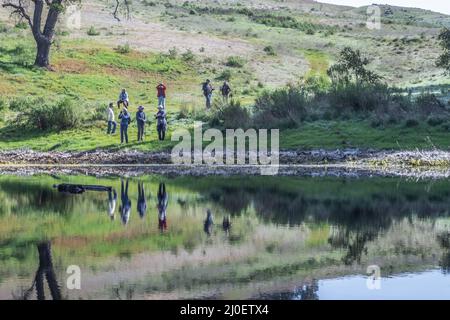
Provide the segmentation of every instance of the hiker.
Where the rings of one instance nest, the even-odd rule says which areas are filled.
[[[115,212],[117,197],[117,193],[115,189],[111,190],[113,191],[108,191],[108,214],[111,220],[114,220],[115,218]]]
[[[121,204],[119,208],[121,216],[122,223],[125,225],[128,224],[130,216],[131,210],[131,205],[132,205],[131,201],[128,196],[128,188],[129,182],[130,181],[126,180],[125,189],[123,180],[121,180]]]
[[[124,143],[124,139],[128,144],[128,127],[131,122],[131,117],[127,109],[124,107],[122,111],[121,111],[119,115],[119,119],[121,119],[120,124],[120,129],[121,143]]]
[[[166,191],[166,187],[164,183],[160,183],[157,195],[158,201],[158,206],[157,204],[158,212],[158,221],[159,219],[158,227],[161,232],[168,229],[167,228],[167,221],[166,212],[168,204],[168,196]]]
[[[156,87],[157,91],[158,105],[164,106],[163,107],[164,109],[166,106],[165,102],[166,98],[166,91],[167,87],[162,82]]]
[[[228,100],[231,95],[231,91],[232,91],[230,86],[226,80],[221,87],[220,89],[224,103],[228,103]]]
[[[113,108],[113,103],[110,103],[107,110],[107,134],[115,134],[117,124],[115,121],[115,116]]]
[[[139,106],[138,111],[136,114],[136,118],[138,130],[138,139],[137,137],[138,142],[143,141],[144,132],[146,120],[146,115],[143,110],[144,110],[144,107],[143,106]]]
[[[160,105],[159,107],[158,105],[158,111],[155,117],[157,120],[157,127],[158,137],[160,141],[166,140],[165,139],[165,135],[167,128],[166,111],[165,113],[164,107]]]
[[[209,109],[211,108],[212,95],[214,90],[215,90],[211,84],[211,82],[208,78],[205,83],[204,82],[202,87],[203,93],[206,99],[206,108]]]
[[[211,236],[213,225],[213,217],[211,212],[210,209],[207,209],[207,216],[205,221],[204,222],[204,229],[205,233],[209,236]]]
[[[126,89],[122,89],[122,90],[119,96],[119,100],[117,102],[118,109],[120,109],[120,105],[123,104],[124,106],[124,107],[128,108],[129,104],[129,97],[127,92]]]
[[[146,214],[147,206],[144,187],[142,182],[138,182],[138,197],[137,210],[141,218],[144,218]]]

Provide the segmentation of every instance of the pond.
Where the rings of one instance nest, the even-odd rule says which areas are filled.
[[[397,178],[272,177],[170,177],[147,175],[138,178],[53,175],[13,176],[3,175],[0,179],[0,299],[450,299],[450,180],[409,181]],[[54,186],[68,184],[105,186],[104,190],[68,190]]]

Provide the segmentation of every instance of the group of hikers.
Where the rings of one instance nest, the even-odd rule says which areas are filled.
[[[128,109],[130,104],[129,96],[126,89],[122,89],[117,102],[117,108],[120,109],[123,104],[123,108],[118,115],[120,122],[120,135],[121,143],[129,143],[128,132],[128,128],[132,121],[131,115]],[[167,128],[167,123],[165,107],[166,93],[166,87],[162,82],[156,87],[157,91],[158,105],[158,110],[155,115],[155,119],[157,120],[157,127],[158,137],[160,141],[164,141]],[[147,121],[147,117],[144,111],[144,106],[140,105],[136,114],[136,121],[138,130],[137,141],[142,142],[144,138],[145,130],[145,125]],[[107,112],[107,134],[115,134],[117,126],[115,119],[114,104],[110,102]]]
[[[158,229],[162,232],[167,231],[167,220],[168,194],[164,183],[160,183],[158,189],[157,195],[158,225]],[[120,197],[121,202],[119,208],[121,222],[125,225],[129,223],[132,205],[132,203],[128,195],[129,180],[123,181],[122,179]],[[138,189],[137,212],[142,219],[146,216],[147,204],[143,182],[138,182]],[[112,221],[115,219],[116,204],[118,196],[116,190],[112,189],[108,191],[108,214]],[[208,208],[206,218],[203,227],[204,231],[208,236],[212,236],[213,227],[214,223],[211,211]],[[229,216],[225,216],[223,219],[222,226],[224,231],[228,235],[231,228],[231,221]]]
[[[121,90],[117,103],[117,108],[121,110],[118,116],[120,123],[120,139],[122,144],[129,142],[128,133],[128,128],[132,121],[131,114],[128,109],[130,105],[129,95],[126,89]],[[156,87],[158,103],[158,110],[154,116],[157,122],[157,127],[158,139],[161,141],[165,140],[167,129],[166,96],[167,86],[162,82]],[[137,137],[137,141],[140,142],[144,141],[145,127],[147,121],[147,117],[144,111],[144,106],[139,106],[135,117],[138,130]],[[115,120],[114,103],[110,103],[107,110],[107,135],[115,134],[117,127],[117,123]],[[208,78],[202,85],[202,89],[206,104],[207,109],[211,108],[213,93],[215,89]],[[229,84],[226,80],[220,88],[220,91],[224,102],[227,103],[232,94],[232,90]]]

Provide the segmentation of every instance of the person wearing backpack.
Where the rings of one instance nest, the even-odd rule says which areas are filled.
[[[212,85],[210,80],[208,79],[204,82],[202,86],[203,94],[205,96],[206,102],[206,108],[209,109],[211,108],[212,96],[214,90],[215,90]]]
[[[228,103],[229,98],[231,94],[231,88],[227,81],[225,81],[221,87],[220,89],[224,103]]]

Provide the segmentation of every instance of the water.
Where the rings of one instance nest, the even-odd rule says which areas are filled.
[[[450,181],[408,181],[391,178],[356,179],[272,177],[206,177],[202,178],[145,176],[131,179],[116,177],[98,178],[87,176],[28,176],[0,176],[0,299],[273,299],[450,299]],[[58,192],[54,185],[64,183],[108,186],[112,191],[89,191],[79,194]],[[369,266],[379,271],[379,278],[368,271]],[[81,289],[69,289],[77,284],[79,269]]]

